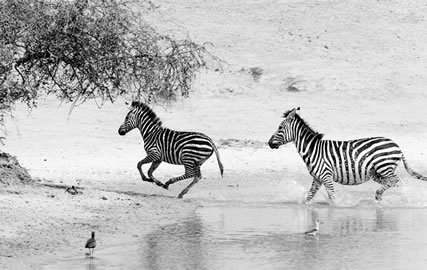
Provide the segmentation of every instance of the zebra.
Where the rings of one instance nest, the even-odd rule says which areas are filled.
[[[193,132],[185,132],[172,130],[162,126],[162,122],[151,108],[143,102],[134,101],[123,123],[118,130],[119,135],[123,136],[135,128],[139,128],[144,144],[144,148],[147,154],[146,157],[137,163],[137,168],[143,181],[152,182],[161,187],[168,189],[169,185],[188,178],[193,178],[193,180],[177,197],[182,198],[202,177],[200,169],[201,165],[215,152],[221,175],[223,177],[223,168],[217,147],[209,137],[201,133]],[[170,179],[164,184],[154,177],[153,173],[163,161],[171,164],[184,165],[185,171],[184,175]],[[147,173],[148,177],[145,176],[142,170],[142,164],[152,163]]]
[[[381,202],[383,193],[388,189],[395,186],[400,182],[399,177],[395,174],[395,170],[401,159],[405,168],[411,176],[422,180],[427,181],[427,177],[421,175],[411,169],[408,165],[402,152],[397,144],[390,139],[383,137],[375,137],[346,141],[323,140],[323,135],[313,130],[297,113],[300,109],[299,107],[286,111],[283,115],[284,119],[281,123],[278,129],[272,136],[268,142],[270,148],[276,149],[283,145],[293,141],[299,154],[304,161],[310,174],[313,178],[312,185],[308,192],[305,203],[309,204],[323,183],[330,200],[334,203],[334,181],[344,185],[357,185],[365,182],[371,179],[382,185],[376,192],[375,199]]]

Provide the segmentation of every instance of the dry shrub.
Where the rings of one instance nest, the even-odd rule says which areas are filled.
[[[149,0],[75,0],[60,1],[39,0],[0,0],[0,124],[4,123],[2,118],[13,108],[13,104],[18,101],[26,102],[30,107],[35,106],[39,97],[48,94],[56,95],[60,100],[71,102],[73,106],[94,98],[101,105],[108,101],[112,102],[119,96],[125,95],[135,99],[143,99],[150,102],[159,98],[169,100],[182,96],[188,96],[192,82],[197,71],[207,65],[207,58],[217,60],[206,49],[204,45],[196,44],[187,37],[177,38],[162,34],[144,20],[145,14],[156,8]]]

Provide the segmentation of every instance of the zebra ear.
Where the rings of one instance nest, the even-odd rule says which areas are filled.
[[[125,102],[126,105],[129,111],[133,109],[132,105],[128,102]]]
[[[289,112],[288,117],[290,119],[294,119],[297,111],[301,108],[300,107],[296,107],[298,108],[295,108]]]

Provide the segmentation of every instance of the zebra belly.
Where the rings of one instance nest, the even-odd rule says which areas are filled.
[[[333,174],[333,178],[334,182],[345,185],[358,185],[363,183],[371,179],[371,176],[369,175],[362,175],[362,176],[350,174],[349,175],[345,174],[340,176],[338,173],[334,173],[336,174]]]
[[[172,151],[168,151],[168,149],[164,149],[161,154],[162,156],[162,161],[163,161],[170,164],[179,165],[183,165],[182,158],[182,150],[176,149],[175,149]]]
[[[170,164],[177,165],[183,165],[182,160],[180,159],[172,159],[168,157],[163,157],[162,161],[163,161]]]
[[[357,167],[355,162],[346,163],[345,167],[340,167],[334,166],[332,168],[324,163],[322,165],[314,167],[307,167],[313,177],[317,179],[324,179],[332,177],[333,181],[345,185],[358,185],[363,183],[371,179],[371,173],[364,173]]]

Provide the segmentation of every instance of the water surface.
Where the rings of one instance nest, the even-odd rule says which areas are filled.
[[[222,202],[204,202],[200,208],[193,214],[175,224],[162,227],[148,234],[139,241],[111,247],[100,247],[95,253],[95,259],[89,259],[82,256],[76,258],[60,259],[56,263],[46,266],[45,269],[423,269],[427,262],[427,211],[423,208],[383,208],[376,206],[361,208],[337,208],[326,205],[303,206],[298,204]],[[312,228],[315,219],[320,219],[323,223],[317,236],[307,236],[302,233]]]

